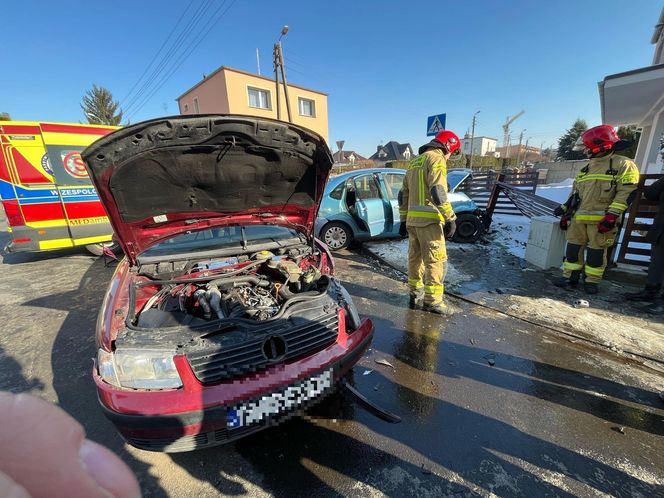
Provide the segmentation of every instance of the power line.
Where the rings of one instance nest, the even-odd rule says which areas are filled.
[[[130,116],[131,117],[141,110],[144,106],[181,66],[189,55],[199,46],[213,28],[235,4],[237,0],[233,0],[222,12],[222,9],[228,0],[225,0],[220,6],[203,26],[201,35],[191,41],[187,47],[183,50],[178,59],[174,62],[169,71],[161,80],[134,110]],[[221,13],[217,16],[220,11]]]
[[[127,104],[125,108],[126,112],[138,103],[142,96],[149,91],[151,86],[159,77],[169,65],[173,57],[175,57],[186,40],[186,38],[197,26],[203,18],[204,14],[214,0],[203,0],[196,10],[189,21],[181,31],[166,53],[164,55],[159,63],[145,82]]]
[[[184,16],[191,6],[195,0],[191,0],[180,16],[178,20],[173,27],[170,32],[164,40],[162,44],[153,57],[149,64],[145,68],[142,74],[134,84],[129,91],[121,100],[121,104],[127,100],[127,99],[138,85],[156,60],[158,56],[164,48],[169,40],[172,36],[182,20]]]
[[[236,0],[233,1],[219,16],[215,18],[224,6],[227,0],[224,1],[203,26],[198,36],[192,39],[169,68],[167,72],[163,76],[140,102],[137,103],[137,107],[133,110],[131,116],[135,115],[155,94],[170,78],[179,68],[186,59],[200,44],[214,26],[232,6]]]

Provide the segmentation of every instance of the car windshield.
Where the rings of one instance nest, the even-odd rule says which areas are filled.
[[[463,171],[449,171],[447,175],[448,185],[449,190],[451,191],[455,190],[468,174],[467,172]]]
[[[158,243],[141,253],[140,259],[196,253],[230,249],[240,249],[262,243],[280,246],[292,241],[300,242],[300,234],[292,229],[280,226],[268,225],[248,225],[246,226],[232,226],[187,232]]]

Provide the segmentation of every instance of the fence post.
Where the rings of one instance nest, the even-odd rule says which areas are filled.
[[[495,209],[500,192],[500,188],[499,184],[505,180],[505,174],[501,173],[498,177],[497,182],[494,183],[491,192],[487,205],[486,212],[488,216],[489,224],[490,225]]]

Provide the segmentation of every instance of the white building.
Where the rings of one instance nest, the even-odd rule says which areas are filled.
[[[477,136],[472,139],[472,155],[479,156],[484,156],[489,155],[493,156],[496,150],[497,140],[493,138],[482,136]],[[462,154],[469,155],[471,150],[471,138],[467,137],[461,140],[461,150]]]
[[[637,125],[642,131],[635,159],[642,173],[662,173],[664,169],[660,149],[660,142],[664,135],[664,8],[663,8],[650,43],[656,46],[652,65],[608,76],[598,83],[602,116],[602,122],[616,126],[623,125]]]

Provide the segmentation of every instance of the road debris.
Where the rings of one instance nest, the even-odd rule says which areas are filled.
[[[625,428],[622,426],[617,426],[612,428],[612,430],[621,434],[625,434]]]
[[[366,370],[363,373],[364,376],[371,374],[374,371],[370,369]]]
[[[378,358],[380,359],[375,359],[375,363],[390,367],[391,368],[396,371],[395,367],[392,364],[386,360],[382,358]]]
[[[475,345],[479,342],[476,339],[472,338],[468,341],[473,345]]]
[[[574,301],[573,306],[575,308],[589,308],[590,305],[588,301],[583,299],[578,299]]]
[[[495,359],[491,358],[490,357],[487,361],[490,366],[494,366],[495,364]]]

